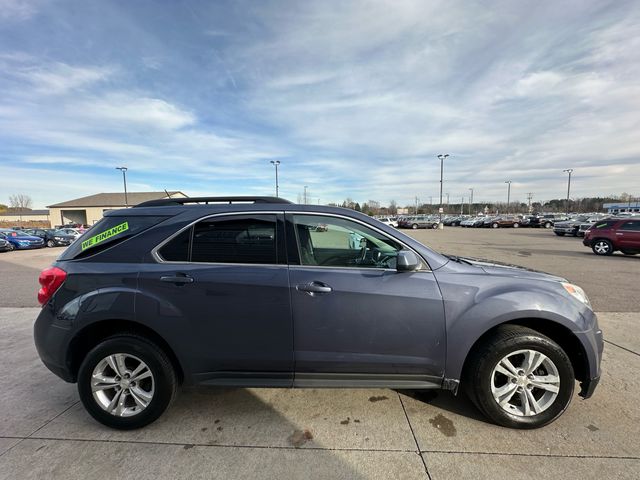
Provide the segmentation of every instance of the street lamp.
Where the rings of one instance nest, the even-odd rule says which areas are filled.
[[[275,185],[276,197],[280,196],[279,195],[278,175],[278,166],[282,163],[278,160],[273,161],[273,160],[269,162],[275,166]]]
[[[305,185],[304,188],[304,204],[307,204],[307,192],[308,186]]]
[[[473,196],[474,190],[473,188],[469,188],[470,193],[469,210],[469,215],[471,215],[471,210],[473,202]]]
[[[443,163],[445,158],[449,157],[449,154],[440,154],[436,157],[440,159],[440,196],[439,219],[439,228],[443,227],[442,221],[443,201],[442,203],[443,191]]]
[[[568,173],[568,181],[567,196],[566,207],[566,211],[567,217],[569,214],[569,207],[570,195],[571,177],[573,170],[574,169],[567,169],[563,170],[564,173]]]
[[[126,171],[129,169],[126,167],[116,167],[116,169],[122,171],[123,177],[124,187],[125,207],[128,207],[127,186],[126,181]]]
[[[506,184],[508,184],[508,192],[507,209],[507,214],[509,213],[510,203],[510,193],[511,185],[512,181],[510,179],[509,181],[505,181]]]

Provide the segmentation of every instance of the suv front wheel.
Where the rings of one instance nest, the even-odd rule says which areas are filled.
[[[480,410],[492,421],[505,427],[527,429],[537,428],[549,424],[561,415],[569,405],[573,394],[575,381],[574,372],[569,358],[560,346],[547,337],[529,328],[512,325],[505,325],[497,329],[495,333],[477,348],[466,373],[468,394]]]
[[[157,346],[146,338],[133,334],[123,334],[108,338],[93,348],[86,356],[80,367],[78,375],[78,390],[81,401],[92,417],[104,425],[117,429],[128,430],[142,427],[156,420],[166,409],[174,399],[178,383],[173,365],[165,353]]]
[[[598,239],[593,242],[592,247],[593,252],[597,255],[611,255],[613,252],[613,247],[612,243],[608,240],[604,239]]]

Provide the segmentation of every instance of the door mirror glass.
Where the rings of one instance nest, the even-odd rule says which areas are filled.
[[[415,271],[420,268],[422,263],[417,255],[413,251],[407,250],[402,250],[397,253],[397,261],[396,268],[398,272],[404,272]]]

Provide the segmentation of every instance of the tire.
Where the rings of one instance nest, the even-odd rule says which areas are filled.
[[[597,239],[592,242],[592,248],[593,252],[597,255],[606,256],[613,254],[613,247],[612,243],[608,240],[604,239]]]
[[[10,242],[8,242],[8,251],[13,251],[15,250],[15,246]]]
[[[520,228],[520,224],[516,222],[515,224],[514,222],[513,228]]]
[[[95,420],[111,428],[126,430],[140,428],[154,421],[165,411],[175,398],[178,382],[174,367],[166,354],[156,345],[144,337],[133,334],[120,334],[108,338],[93,348],[85,357],[78,372],[78,392],[84,407]],[[94,371],[113,381],[107,382],[100,382],[94,396],[92,384]],[[128,377],[141,363],[147,368],[140,373],[144,376],[148,370],[151,375],[134,382],[136,377]],[[115,360],[124,358],[124,368]],[[124,397],[124,403],[121,408],[117,399]],[[118,373],[122,374],[121,381],[124,385],[118,381]],[[114,385],[114,388],[104,388],[105,385]],[[135,396],[139,399],[145,406],[137,402]]]
[[[47,247],[55,247],[56,245],[54,241],[52,240],[48,240],[46,243]]]
[[[411,228],[415,230],[416,229],[418,229],[418,225],[417,224],[413,224],[412,223]]]
[[[563,236],[566,234],[563,232],[553,232],[558,236]]]
[[[640,252],[632,250],[621,250],[621,252],[625,255],[636,255],[636,254],[640,253]]]
[[[493,228],[499,228],[499,224],[495,223],[494,223],[490,226]]]
[[[543,225],[545,226],[543,227],[547,229],[552,228],[553,224],[551,222],[547,222]]]
[[[464,377],[466,391],[479,410],[495,423],[506,427],[522,429],[530,429],[542,427],[556,420],[568,408],[573,395],[575,384],[575,376],[570,359],[561,347],[549,338],[531,329],[515,325],[502,325],[494,333],[475,348],[467,362],[468,367]],[[527,375],[527,358],[540,359],[540,353],[543,358],[531,374]],[[513,374],[503,366],[506,358],[515,369]],[[536,377],[546,379],[553,377],[555,381],[535,381]],[[501,397],[504,407],[497,402]],[[541,410],[536,414],[534,405]],[[504,375],[499,369],[510,374]]]
[[[434,224],[430,227],[433,229],[438,229],[439,224],[435,223],[437,224]]]

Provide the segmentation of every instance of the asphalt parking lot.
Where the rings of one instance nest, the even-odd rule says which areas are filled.
[[[85,479],[106,476],[117,478],[247,478],[408,479],[561,478],[565,479],[640,478],[640,438],[637,433],[640,422],[640,297],[637,293],[640,280],[640,257],[597,257],[575,238],[560,238],[545,230],[490,230],[451,228],[440,231],[410,232],[420,240],[443,252],[502,261],[561,275],[584,287],[599,315],[606,341],[601,382],[593,398],[585,402],[576,396],[567,412],[554,424],[535,431],[515,431],[488,424],[464,396],[456,397],[446,392],[414,392],[389,390],[185,389],[169,411],[155,423],[139,431],[121,432],[107,429],[93,421],[79,404],[75,386],[60,381],[40,363],[32,342],[32,323],[38,312],[35,299],[38,272],[55,258],[60,249],[0,254],[0,358],[4,373],[0,378],[0,479],[45,478]]]

